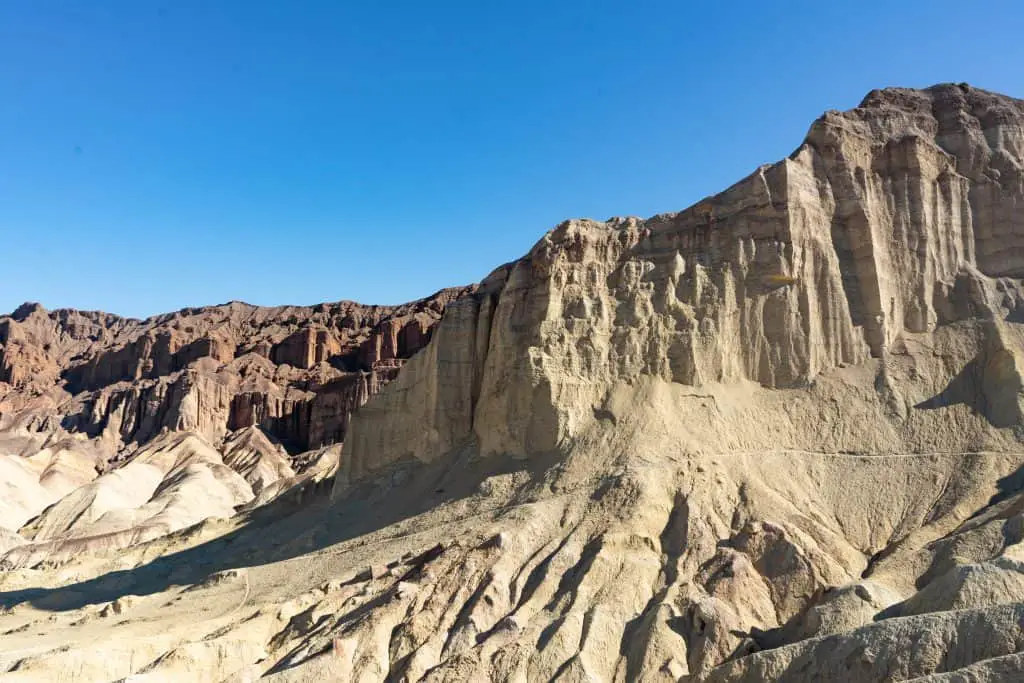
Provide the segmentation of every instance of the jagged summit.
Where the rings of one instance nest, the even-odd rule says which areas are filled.
[[[957,83],[945,82],[920,89],[901,87],[888,87],[871,90],[862,100],[856,109],[865,109],[883,106],[893,106],[905,110],[919,109],[928,102],[943,102],[947,103],[955,101],[981,103],[988,107],[1001,108],[1006,107],[1015,108],[1019,111],[1024,105],[1024,100],[1003,94],[976,87],[964,82]]]
[[[39,303],[33,302],[25,302],[16,308],[10,315],[11,318],[19,322],[23,321],[28,317],[34,313],[40,312],[45,313],[45,309]]]
[[[857,108],[820,117],[794,153],[686,210],[652,217],[565,221],[477,286],[397,309],[313,308],[294,321],[289,308],[252,313],[234,305],[145,325],[39,312],[0,322],[5,388],[0,394],[10,484],[0,506],[5,644],[0,669],[16,679],[142,680],[623,681],[1015,680],[1024,675],[1024,448],[1024,374],[1024,108],[1019,100],[946,83],[926,90],[873,90]],[[291,454],[284,448],[297,434],[318,446],[315,425],[334,420],[343,446]],[[350,374],[367,382],[387,369],[389,379],[353,403],[331,398]],[[90,448],[112,455],[97,477]]]

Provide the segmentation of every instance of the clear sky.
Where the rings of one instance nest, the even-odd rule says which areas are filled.
[[[2,0],[0,9],[0,312],[32,299],[48,306],[99,309],[136,316],[237,299],[259,304],[304,303],[345,299],[392,304],[481,279],[494,267],[523,254],[545,231],[564,218],[657,213],[681,209],[793,151],[821,111],[853,107],[873,87],[960,81],[1024,98],[1024,4],[1018,0],[845,2],[528,1],[158,0]]]

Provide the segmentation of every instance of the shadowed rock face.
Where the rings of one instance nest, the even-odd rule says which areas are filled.
[[[568,220],[477,286],[390,310],[336,304],[308,309],[256,309],[235,304],[140,321],[23,307],[0,324],[3,353],[0,526],[20,531],[0,534],[0,679],[29,680],[506,681],[767,681],[1020,680],[1024,674],[1024,416],[1021,354],[1024,347],[1024,101],[948,83],[925,90],[875,90],[853,111],[823,115],[794,154],[685,211],[648,219]],[[336,478],[337,447],[290,456],[268,434],[303,446],[346,441]],[[97,451],[118,454],[96,472]]]
[[[125,444],[144,444],[164,429],[196,432],[215,444],[228,432],[256,425],[294,450],[301,451],[343,441],[350,413],[396,376],[401,364],[426,344],[447,303],[469,290],[451,289],[414,303],[394,307],[364,306],[350,302],[314,306],[263,308],[240,303],[181,311],[140,321],[100,313],[65,310],[50,312],[28,303],[0,322],[0,426],[23,425],[45,429],[57,426],[103,439],[114,453]]]

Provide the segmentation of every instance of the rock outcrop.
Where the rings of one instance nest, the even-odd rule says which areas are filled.
[[[447,304],[472,288],[444,290],[426,299],[393,307],[363,306],[350,302],[304,307],[262,308],[239,303],[185,310],[140,321],[99,313],[64,310],[48,312],[37,304],[25,304],[0,321],[0,528],[5,532],[0,540],[8,565],[63,561],[83,549],[120,548],[157,538],[211,517],[228,517],[244,506],[263,504],[332,473],[344,440],[352,413],[398,375],[404,362],[426,345]]]
[[[978,375],[962,398],[1002,427],[1019,423],[1016,320],[1022,320],[1020,276],[1024,269],[1024,103],[968,87],[945,85],[923,91],[892,89],[871,92],[858,108],[846,113],[830,112],[814,123],[805,142],[787,160],[762,168],[724,192],[682,212],[647,219],[572,220],[549,232],[525,257],[493,273],[473,295],[454,303],[427,350],[412,361],[394,386],[357,417],[341,482],[407,456],[430,461],[464,442],[474,441],[484,453],[526,455],[551,451],[571,441],[593,420],[611,386],[643,375],[688,386],[751,381],[769,388],[807,387],[825,372],[878,359],[889,363],[913,344],[932,344],[962,320],[986,321],[968,334]],[[423,439],[410,438],[413,427],[426,433]]]

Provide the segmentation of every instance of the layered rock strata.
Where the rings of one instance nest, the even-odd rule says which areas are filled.
[[[62,310],[50,312],[29,303],[0,320],[0,427],[20,426],[42,432],[58,428],[102,438],[112,453],[132,444],[144,444],[164,430],[197,432],[215,445],[230,431],[258,426],[296,452],[343,441],[349,414],[395,376],[403,363],[427,343],[447,304],[467,290],[451,289],[414,303],[396,307],[361,306],[350,301],[309,307],[260,308],[239,303],[200,309],[189,309],[141,321],[97,313]]]

